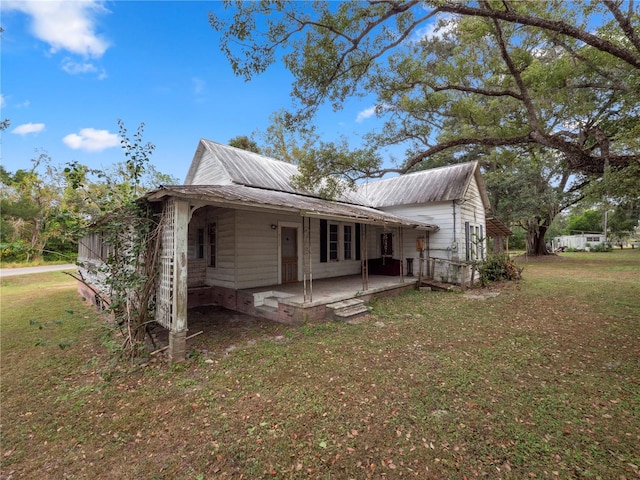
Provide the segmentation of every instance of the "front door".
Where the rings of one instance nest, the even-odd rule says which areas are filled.
[[[289,227],[281,227],[281,275],[282,283],[290,283],[298,281],[297,273],[298,271],[298,258],[297,254],[298,250],[297,245],[297,228]]]

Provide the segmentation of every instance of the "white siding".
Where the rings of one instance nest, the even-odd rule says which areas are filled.
[[[206,247],[207,209],[197,209],[194,213],[188,227],[188,275],[187,282],[189,287],[200,286],[205,284],[207,263],[206,254]],[[198,250],[198,230],[201,229],[205,232],[204,239],[204,256],[200,258]]]
[[[457,221],[454,230],[453,215],[454,203],[450,201],[427,204],[420,204],[408,205],[385,208],[383,210],[394,214],[424,222],[438,225],[441,228],[436,232],[429,232],[429,255],[432,257],[453,260],[457,253],[451,248],[455,240],[459,244],[461,236],[461,231],[459,221]],[[415,239],[420,233],[410,234],[405,231],[405,257],[411,249],[407,236],[411,238],[415,248]],[[456,216],[460,216],[459,206],[456,205]]]
[[[457,262],[465,262],[467,258],[467,247],[465,222],[469,222],[471,236],[471,240],[486,236],[485,210],[475,176],[471,181],[463,200],[421,204],[404,205],[382,208],[384,211],[419,221],[438,225],[440,229],[436,232],[429,232],[428,257]],[[416,238],[422,234],[414,231],[405,230],[404,237],[404,258],[414,257],[414,275],[419,273],[419,253],[415,248]],[[460,268],[447,262],[437,262],[434,277],[438,280],[450,282],[460,282]],[[486,239],[481,244],[477,244],[475,258],[479,257],[482,252],[486,253]],[[375,252],[370,251],[370,256],[373,254],[379,256],[379,246]],[[398,258],[395,252],[393,257]]]
[[[459,245],[460,259],[465,262],[468,258],[472,260],[481,258],[482,254],[486,254],[486,235],[485,212],[484,206],[481,198],[477,183],[474,177],[470,183],[463,202],[460,202],[460,214],[461,238]],[[471,233],[468,243],[465,238],[466,230],[465,222],[469,222]],[[467,257],[466,245],[469,243],[470,253],[469,257]]]
[[[230,209],[222,208],[207,207],[204,209],[205,219],[205,225],[216,221],[217,231],[217,245],[216,268],[206,266],[206,277],[205,281],[206,285],[214,285],[233,288],[235,280],[235,244],[236,240],[235,231],[235,221],[236,212]]]
[[[278,284],[278,228],[272,230],[271,225],[277,226],[279,222],[298,223],[298,229],[302,228],[301,218],[297,216],[282,215],[275,213],[238,210],[236,214],[236,246],[237,250],[236,259],[236,284],[235,288],[240,289]]]
[[[348,275],[357,274],[361,273],[360,260],[355,260],[356,256],[355,246],[356,242],[355,223],[333,221],[329,220],[328,223],[333,223],[338,225],[338,261],[334,261],[320,262],[320,220],[314,217],[311,221],[311,242],[312,274],[314,279],[327,278]],[[344,242],[343,235],[343,225],[351,225],[353,238],[353,254],[351,260],[344,260],[343,255]]]

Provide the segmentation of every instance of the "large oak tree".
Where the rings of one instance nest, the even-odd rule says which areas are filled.
[[[507,151],[519,153],[543,150],[546,157],[555,159],[572,192],[606,172],[630,168],[635,172],[640,161],[640,52],[639,15],[633,1],[569,2],[486,1],[468,2],[444,1],[392,1],[336,2],[226,2],[233,17],[210,15],[211,25],[221,33],[221,45],[236,73],[250,79],[281,58],[294,77],[292,92],[296,104],[287,119],[292,126],[311,121],[318,108],[327,102],[337,109],[351,96],[375,95],[377,113],[384,121],[384,127],[368,136],[370,152],[388,145],[406,146],[406,157],[400,165],[386,165],[380,155],[355,155],[357,168],[348,162],[348,155],[310,155],[307,166],[303,158],[299,163],[311,175],[347,175],[351,180],[393,172],[404,173],[446,159],[453,161],[469,154],[495,155]],[[525,171],[531,157],[522,154],[518,171]],[[533,248],[539,253],[545,253],[539,242]]]

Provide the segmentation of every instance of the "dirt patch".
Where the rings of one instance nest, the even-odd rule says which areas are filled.
[[[256,317],[241,313],[218,306],[202,306],[189,309],[187,321],[188,329],[187,337],[201,331],[204,333],[187,341],[187,351],[195,351],[208,357],[220,354],[224,355],[230,351],[252,345],[258,340],[266,338],[280,338],[292,327],[265,319]],[[156,345],[152,348],[161,348],[168,345],[169,330],[157,325],[151,330]]]

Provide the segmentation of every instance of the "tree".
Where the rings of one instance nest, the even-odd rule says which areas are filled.
[[[249,151],[256,153],[261,153],[260,149],[257,143],[253,140],[246,136],[237,136],[229,140],[229,144],[230,146]]]
[[[634,235],[636,231],[640,226],[640,202],[636,202],[635,204],[631,203],[618,205],[611,213],[608,217],[608,229],[610,233],[610,241],[617,242],[621,245]]]
[[[2,212],[2,241],[12,244],[12,251],[23,251],[27,261],[40,259],[48,241],[56,236],[68,239],[69,228],[68,215],[62,196],[63,187],[58,169],[53,164],[48,154],[42,153],[31,160],[32,165],[30,169],[19,169],[14,174],[1,167],[0,176],[2,191],[0,198],[0,208]]]
[[[559,161],[558,154],[534,146],[517,151],[510,149],[483,158],[482,163],[485,168],[485,178],[494,214],[502,220],[512,225],[521,227],[525,232],[525,245],[528,255],[543,255],[547,252],[545,238],[556,216],[583,198],[582,192],[584,185],[580,178],[573,175],[564,162]]]
[[[640,80],[640,38],[637,33],[638,16],[631,2],[626,12],[613,0],[598,3],[568,4],[560,1],[538,2],[481,1],[474,3],[434,0],[426,2],[411,0],[380,2],[315,3],[312,8],[301,2],[225,2],[236,11],[229,21],[210,13],[211,27],[222,33],[221,46],[236,73],[250,79],[276,61],[278,52],[283,50],[283,61],[295,78],[292,94],[297,101],[297,111],[290,117],[295,121],[307,120],[327,100],[337,109],[351,95],[377,94],[379,112],[389,111],[405,121],[417,120],[414,113],[422,112],[420,136],[412,131],[403,131],[401,124],[389,124],[398,140],[411,140],[416,150],[399,169],[390,169],[402,173],[442,150],[473,145],[490,147],[535,144],[560,152],[576,171],[601,173],[606,165],[625,166],[640,160],[639,152],[626,150],[625,139],[638,132],[637,109]],[[488,117],[495,118],[494,112],[512,112],[500,122],[501,129],[487,128],[474,113],[477,99],[490,109]],[[456,135],[434,141],[442,123],[452,112],[462,123]],[[419,30],[439,16],[439,34],[416,39]],[[587,96],[598,103],[576,109],[575,99]],[[594,34],[591,25],[595,21],[598,26]]]
[[[125,339],[122,350],[133,358],[140,353],[147,326],[153,314],[158,258],[160,246],[160,226],[157,214],[145,200],[139,197],[147,190],[146,181],[151,173],[152,177],[158,174],[149,161],[155,147],[152,143],[143,141],[144,124],[140,124],[136,132],[130,138],[123,122],[119,121],[119,131],[125,160],[108,171],[96,170],[75,162],[70,164],[65,171],[75,188],[83,192],[85,198],[96,203],[102,216],[87,227],[87,233],[99,236],[108,248],[109,253],[104,261],[95,263],[87,261],[83,267],[88,270],[96,270],[102,273],[106,283],[109,308]],[[93,176],[105,182],[97,185],[91,182]]]
[[[472,3],[433,0],[427,2],[411,1],[315,3],[312,8],[307,4],[291,2],[226,2],[236,10],[232,19],[209,15],[213,28],[222,33],[222,47],[236,73],[248,79],[264,71],[282,53],[284,63],[294,76],[292,95],[296,101],[292,112],[285,116],[288,126],[306,125],[322,103],[330,102],[336,110],[351,96],[375,95],[376,113],[385,121],[384,128],[367,136],[368,148],[374,151],[389,145],[406,146],[406,158],[400,166],[384,166],[381,156],[371,156],[365,163],[360,156],[342,153],[339,161],[327,161],[306,170],[318,175],[378,176],[390,172],[405,173],[446,158],[453,162],[470,153],[483,155],[510,150],[516,152],[544,149],[564,164],[564,169],[579,176],[581,183],[594,181],[608,171],[625,176],[624,170],[636,168],[640,160],[638,108],[640,97],[640,40],[637,34],[640,16],[631,2],[625,12],[619,3],[608,0],[598,3],[480,1]],[[437,17],[439,26],[429,34],[423,33]],[[517,171],[526,170],[526,165],[519,165]]]
[[[160,172],[151,164],[150,159],[156,146],[149,142],[144,142],[143,138],[145,124],[141,123],[134,134],[130,136],[123,121],[118,120],[121,147],[125,157],[125,161],[115,162],[112,166],[102,169],[91,168],[78,162],[69,162],[64,170],[65,177],[74,191],[80,195],[80,202],[84,205],[83,209],[78,211],[85,219],[87,225],[97,221],[101,216],[133,203],[146,192],[161,185],[178,184],[179,180],[172,176]]]
[[[272,114],[270,118],[270,124],[265,132],[256,131],[256,135],[262,138],[263,142],[261,149],[266,156],[290,163],[295,164],[299,164],[306,154],[312,150],[318,141],[318,137],[313,126],[306,128],[293,131],[290,129],[287,120],[287,113],[284,109]]]
[[[603,232],[604,226],[604,212],[596,210],[586,210],[580,213],[574,213],[567,218],[566,234],[587,233],[598,233]]]

